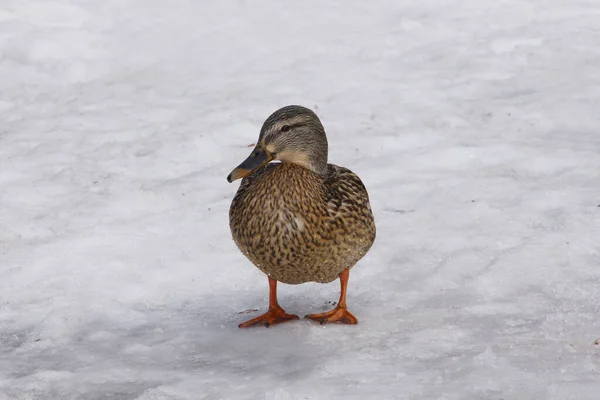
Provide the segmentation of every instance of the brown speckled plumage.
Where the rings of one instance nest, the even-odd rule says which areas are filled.
[[[284,283],[293,284],[308,282],[328,283],[337,278],[344,269],[353,267],[367,252],[374,242],[376,230],[367,192],[359,177],[348,169],[327,163],[327,144],[324,131],[316,115],[304,107],[292,106],[278,111],[265,122],[257,145],[276,150],[278,154],[287,154],[282,163],[267,163],[256,169],[244,178],[232,202],[229,215],[231,232],[235,243],[251,262],[271,278]],[[305,128],[288,134],[278,133],[289,120],[298,125],[307,122]],[[284,138],[285,148],[268,147],[270,141],[265,139],[277,134]],[[307,160],[303,165],[285,160],[291,159]],[[313,132],[319,140],[311,141]],[[288,146],[294,150],[290,157]],[[305,151],[301,145],[308,143]],[[276,136],[272,141],[277,144]]]

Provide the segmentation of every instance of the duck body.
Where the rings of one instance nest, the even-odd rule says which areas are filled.
[[[267,164],[244,178],[232,202],[229,215],[233,239],[240,250],[254,265],[271,278],[287,284],[299,284],[307,282],[327,283],[336,279],[344,269],[350,269],[366,254],[374,242],[376,230],[367,192],[359,177],[348,169],[328,163],[326,174],[318,174],[300,165],[284,162]]]

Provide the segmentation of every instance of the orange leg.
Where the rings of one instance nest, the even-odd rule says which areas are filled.
[[[332,322],[337,322],[347,324],[357,324],[358,322],[357,318],[348,311],[346,303],[346,298],[347,284],[349,277],[349,269],[346,269],[339,274],[341,286],[341,292],[338,304],[334,309],[328,312],[316,314],[311,314],[304,317],[319,322],[321,325]]]
[[[239,328],[245,328],[262,325],[267,327],[284,322],[299,319],[296,315],[286,313],[279,305],[277,301],[276,286],[277,288],[277,281],[269,276],[269,286],[270,290],[269,299],[269,310],[264,314],[239,325]]]

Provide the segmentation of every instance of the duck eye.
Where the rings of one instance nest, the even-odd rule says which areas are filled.
[[[281,130],[282,132],[286,132],[290,130],[290,126],[289,125],[286,125],[282,126]]]

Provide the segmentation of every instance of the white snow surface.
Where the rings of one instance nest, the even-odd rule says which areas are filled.
[[[149,400],[218,399],[503,399],[598,400],[600,391],[600,287],[600,2],[593,0],[270,1],[110,0],[1,0],[0,11],[0,399],[126,399]],[[302,320],[273,327],[239,330],[237,324],[267,309],[268,281],[235,247],[228,228],[228,208],[239,183],[227,184],[226,175],[247,156],[265,118],[277,108],[298,103],[316,110],[328,132],[331,162],[355,170],[368,187],[378,228],[377,244],[350,274],[348,306],[360,321],[357,326],[321,325]],[[329,309],[340,293],[338,281],[330,284],[279,285],[279,301],[288,312],[302,315]]]

